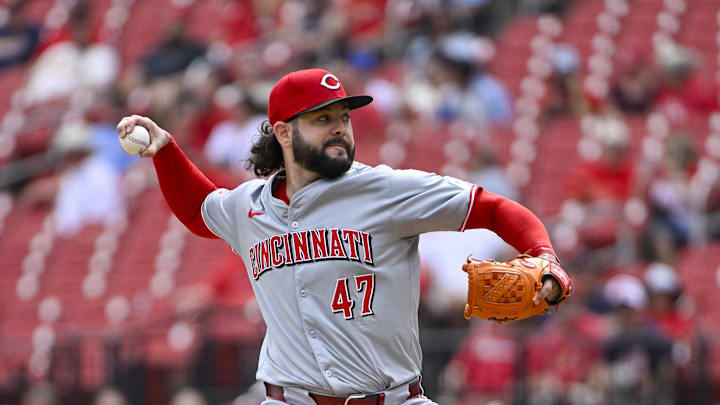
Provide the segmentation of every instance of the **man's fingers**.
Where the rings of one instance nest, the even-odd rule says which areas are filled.
[[[131,116],[135,119],[135,124],[137,124],[141,125],[147,129],[151,134],[155,131],[156,127],[156,125],[150,118],[142,116],[135,115]]]
[[[117,127],[118,133],[121,138],[125,137],[128,134],[133,130],[136,125],[142,125],[147,129],[151,135],[155,129],[155,125],[153,121],[147,117],[137,115],[133,115],[122,118]]]
[[[539,305],[542,301],[546,299],[552,290],[553,287],[551,279],[547,279],[544,283],[542,288],[541,289],[536,295],[534,299],[534,305]]]
[[[124,117],[119,123],[117,126],[117,129],[119,137],[124,138],[127,134],[131,132],[135,125],[135,119],[132,117]]]

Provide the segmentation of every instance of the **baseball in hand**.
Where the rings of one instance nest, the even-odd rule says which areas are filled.
[[[148,130],[140,125],[135,125],[132,131],[123,138],[119,138],[119,141],[122,148],[127,154],[133,155],[141,153],[149,146],[150,138]]]

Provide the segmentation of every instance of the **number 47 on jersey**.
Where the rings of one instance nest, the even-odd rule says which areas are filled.
[[[341,312],[346,320],[354,319],[353,309],[356,301],[350,297],[349,288],[349,283],[353,285],[358,294],[362,294],[362,307],[361,316],[373,315],[372,305],[374,293],[374,274],[367,274],[354,276],[354,280],[351,281],[347,278],[338,279],[336,285],[331,304],[331,308],[334,313]]]

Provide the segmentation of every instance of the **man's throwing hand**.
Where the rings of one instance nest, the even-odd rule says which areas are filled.
[[[120,139],[124,138],[133,131],[133,129],[136,125],[140,125],[144,127],[148,130],[150,138],[149,145],[139,156],[149,158],[154,156],[160,149],[168,144],[172,138],[170,134],[161,128],[149,118],[137,115],[123,117],[117,126],[118,136]]]

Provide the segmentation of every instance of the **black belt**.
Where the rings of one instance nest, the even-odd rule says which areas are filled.
[[[328,396],[309,392],[309,396],[314,400],[317,405],[384,405],[385,393],[367,394],[355,394],[344,397]],[[286,402],[284,395],[284,388],[279,386],[265,382],[266,392],[268,397],[282,402]],[[408,400],[422,395],[422,390],[419,378],[408,384],[409,392]]]

